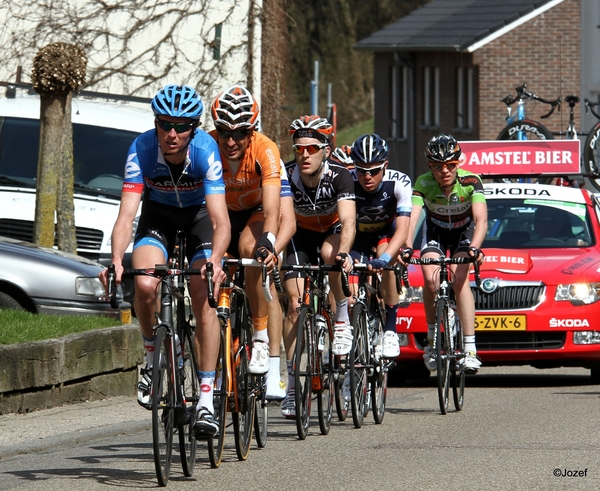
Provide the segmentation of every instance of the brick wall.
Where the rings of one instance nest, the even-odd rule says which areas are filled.
[[[505,124],[506,106],[499,100],[509,94],[515,94],[514,87],[526,82],[529,90],[545,99],[556,99],[559,95],[580,94],[581,34],[580,0],[566,0],[556,6],[477,50],[474,54],[474,63],[479,66],[479,139],[495,139]],[[565,130],[568,119],[568,106],[563,105],[563,113],[556,113],[541,122],[552,131]],[[539,103],[531,102],[526,107],[527,118],[539,120],[540,115],[545,114],[550,107]],[[578,110],[576,112],[576,128],[580,126]]]

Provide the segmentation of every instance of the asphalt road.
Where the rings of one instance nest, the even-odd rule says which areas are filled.
[[[232,428],[228,432],[224,461],[219,469],[210,469],[204,444],[200,444],[195,472],[192,478],[184,478],[177,455],[174,460],[169,489],[338,490],[404,489],[409,490],[545,490],[600,489],[600,438],[598,430],[600,386],[590,384],[589,371],[578,369],[540,370],[519,368],[484,368],[478,376],[468,378],[465,406],[463,412],[440,416],[434,380],[389,389],[387,411],[382,425],[375,425],[370,415],[362,429],[355,429],[350,419],[343,423],[335,419],[329,436],[320,436],[316,418],[305,441],[298,441],[294,422],[283,419],[277,410],[271,410],[269,439],[264,449],[253,448],[246,463],[236,459]],[[149,427],[150,413],[142,409],[131,398],[116,398],[105,401],[57,408],[24,415],[0,415],[0,490],[12,489],[52,491],[124,489],[146,489],[156,487]]]

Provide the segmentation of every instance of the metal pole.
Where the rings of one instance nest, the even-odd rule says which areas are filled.
[[[318,114],[318,88],[319,84],[318,80],[319,76],[319,62],[315,60],[314,67],[314,77],[311,83],[311,114]]]

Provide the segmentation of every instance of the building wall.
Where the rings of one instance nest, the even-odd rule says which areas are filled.
[[[506,107],[500,100],[509,94],[515,95],[514,88],[526,82],[528,90],[545,99],[551,100],[571,94],[580,95],[581,77],[581,11],[580,0],[566,0],[561,3],[491,42],[474,52],[474,63],[479,66],[479,85],[480,95],[479,118],[481,139],[495,139],[505,124]],[[541,121],[552,131],[565,130],[568,119],[568,106],[560,113],[556,112],[549,118]],[[548,106],[539,103],[531,102],[526,107],[527,118],[538,120],[540,116],[548,112]],[[579,129],[580,113],[576,112],[576,125]]]

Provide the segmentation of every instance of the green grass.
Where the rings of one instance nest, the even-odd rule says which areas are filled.
[[[340,146],[345,144],[350,145],[360,136],[364,134],[370,134],[374,132],[374,119],[371,119],[352,127],[344,129],[339,131],[336,137],[336,146]]]
[[[119,321],[108,317],[100,316],[69,316],[34,314],[22,311],[0,309],[0,345],[14,344],[60,337],[74,333],[119,325]]]

